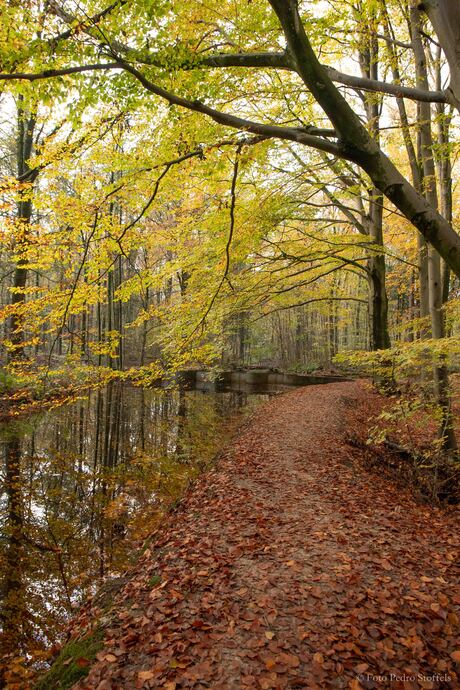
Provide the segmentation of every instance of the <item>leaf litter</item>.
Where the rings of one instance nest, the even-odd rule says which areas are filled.
[[[74,690],[182,689],[245,690],[350,688],[438,689],[459,687],[459,552],[458,509],[444,510],[419,503],[411,492],[364,464],[362,451],[347,444],[348,425],[357,425],[356,409],[366,410],[368,399],[377,397],[361,381],[305,387],[274,398],[258,408],[213,469],[199,478],[176,510],[157,531],[104,617],[91,602],[80,612],[71,632],[75,636],[97,624],[105,627],[105,643],[87,677],[74,686]]]

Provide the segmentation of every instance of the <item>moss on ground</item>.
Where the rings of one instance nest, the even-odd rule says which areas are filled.
[[[150,578],[148,582],[148,586],[151,588],[157,586],[161,583],[161,576],[156,574]]]
[[[97,653],[102,648],[103,644],[104,633],[102,629],[99,628],[83,638],[71,641],[64,646],[48,672],[40,678],[38,682],[34,685],[34,690],[66,690],[72,687],[78,680],[87,675],[92,661],[94,660]]]

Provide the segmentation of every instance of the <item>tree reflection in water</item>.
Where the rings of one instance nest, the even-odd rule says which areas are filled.
[[[267,397],[243,392],[206,392],[178,389],[143,389],[113,382],[105,389],[93,392],[86,398],[22,422],[15,422],[2,429],[3,463],[1,482],[2,519],[2,539],[0,543],[1,609],[2,632],[0,651],[9,668],[22,666],[19,657],[36,660],[59,638],[72,609],[92,593],[103,578],[118,574],[128,566],[138,545],[150,532],[161,515],[180,496],[188,482],[204,469],[229,438],[241,410]]]

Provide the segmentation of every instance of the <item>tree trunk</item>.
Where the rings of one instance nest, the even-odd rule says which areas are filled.
[[[427,241],[434,246],[456,274],[460,276],[460,238],[455,232],[452,227],[404,177],[385,154],[363,125],[358,117],[332,81],[326,70],[319,62],[310,44],[300,17],[296,0],[270,0],[271,5],[276,13],[282,26],[288,45],[289,52],[299,75],[317,102],[325,112],[337,132],[340,156],[359,165],[369,176],[376,188],[380,190],[422,234]]]
[[[15,310],[10,319],[9,329],[11,345],[10,361],[21,360],[24,356],[24,332],[22,310],[25,300],[25,290],[27,279],[27,262],[24,256],[29,241],[30,225],[32,214],[32,188],[28,186],[20,191],[17,206],[17,218],[18,236],[16,249],[19,257],[14,272],[11,303]],[[19,98],[20,105],[17,115],[18,128],[17,133],[17,176],[20,184],[27,183],[33,184],[38,174],[36,170],[32,170],[29,166],[29,160],[32,154],[34,129],[36,121],[35,115],[27,113],[21,106],[23,98]]]
[[[369,304],[370,344],[372,350],[386,349],[390,347],[390,340],[388,328],[388,302],[386,288],[386,270],[383,239],[383,197],[375,187],[369,191],[369,211],[367,227],[370,236],[375,246],[375,251],[372,252],[368,263],[369,291]],[[359,54],[361,70],[364,77],[376,80],[379,78],[379,51],[375,11],[371,9],[368,14],[363,14],[361,6],[360,21],[364,23],[363,40]],[[369,131],[376,142],[380,143],[380,99],[374,94],[365,94],[365,106]]]
[[[417,137],[417,148],[414,144],[411,134],[405,102],[403,98],[397,97],[397,103],[401,129],[411,173],[412,183],[418,193],[422,193],[422,178],[423,174],[421,160],[420,141]],[[419,281],[419,317],[423,318],[429,316],[428,271],[428,249],[426,239],[419,232],[418,237]],[[399,57],[394,46],[395,37],[388,12],[384,0],[382,4],[384,28],[384,32],[387,39],[387,48],[390,54],[393,79],[396,84],[401,83],[401,77],[399,65]],[[427,330],[422,328],[420,333],[421,337],[428,335]],[[418,103],[417,105],[418,121],[421,121]]]
[[[416,0],[416,4],[426,12],[434,28],[449,65],[450,71],[450,83],[449,90],[451,97],[451,102],[460,110],[460,4],[459,0],[423,0],[421,3]]]
[[[436,172],[433,154],[433,143],[431,127],[431,107],[429,103],[420,103],[419,110],[421,121],[419,127],[421,139],[421,153],[423,165],[425,195],[433,208],[438,208],[438,197],[436,187]],[[430,246],[428,252],[429,306],[431,323],[432,339],[440,339],[444,337],[444,322],[442,295],[441,257],[434,247]],[[435,393],[442,412],[442,421],[440,429],[440,436],[446,449],[456,449],[457,445],[454,433],[449,390],[448,370],[445,364],[435,365],[433,370]],[[420,11],[414,6],[410,7],[411,35],[416,64],[417,85],[428,89],[428,82],[425,53],[422,42],[421,21]]]

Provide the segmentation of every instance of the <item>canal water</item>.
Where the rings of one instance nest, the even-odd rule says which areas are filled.
[[[0,568],[2,604],[3,653],[18,652],[28,658],[39,658],[42,651],[59,639],[72,611],[90,595],[105,578],[117,576],[129,566],[139,547],[167,510],[177,502],[190,481],[209,466],[215,456],[228,442],[242,416],[285,386],[252,386],[243,384],[222,390],[204,385],[201,390],[140,388],[125,384],[114,383],[69,404],[23,420],[10,422],[0,428],[0,443],[2,447]]]

